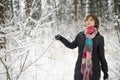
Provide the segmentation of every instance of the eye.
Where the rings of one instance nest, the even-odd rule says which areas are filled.
[[[91,21],[94,21],[92,18]]]

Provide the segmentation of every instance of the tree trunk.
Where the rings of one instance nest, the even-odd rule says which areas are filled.
[[[30,0],[26,0],[26,15],[27,17],[30,16]]]
[[[97,15],[99,15],[99,9],[98,0],[97,0],[96,5],[96,10],[97,8],[96,12],[97,10]]]
[[[116,16],[118,13],[118,0],[114,0],[114,10]]]
[[[20,0],[18,0],[18,9],[20,9]]]
[[[0,23],[1,27],[5,28],[5,0],[0,0],[0,5],[1,3],[0,8]],[[4,37],[0,37],[0,50],[2,48],[6,48],[6,38]],[[4,36],[6,34],[2,31],[0,31],[0,34]]]
[[[85,14],[86,17],[89,13],[89,11],[90,5],[89,7],[90,1],[88,0],[86,0],[86,4],[85,11],[86,9]]]
[[[4,28],[5,20],[5,0],[0,0],[0,5],[1,3],[0,8],[0,26],[1,24]]]
[[[12,17],[12,19],[14,15],[13,4],[13,0],[11,0],[11,7]]]
[[[84,14],[83,10],[84,12],[83,7],[84,9],[83,4],[83,0],[80,0],[80,12],[81,16],[80,14],[81,17],[85,15],[82,14]]]
[[[77,21],[77,8],[78,0],[75,0],[75,8],[74,6],[75,12],[75,21]]]
[[[100,14],[99,12],[100,17],[102,17],[102,0],[99,0],[100,4],[100,8],[99,10]]]
[[[118,5],[118,13],[120,17],[120,0],[119,0]]]

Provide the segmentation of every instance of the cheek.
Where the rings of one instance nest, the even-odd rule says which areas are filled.
[[[95,26],[95,22],[91,22],[92,26]]]

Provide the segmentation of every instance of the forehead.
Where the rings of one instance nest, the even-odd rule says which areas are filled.
[[[89,16],[85,19],[87,20],[91,19],[89,20],[96,20],[91,16]]]

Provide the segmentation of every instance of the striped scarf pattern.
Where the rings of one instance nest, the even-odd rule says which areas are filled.
[[[92,62],[92,58],[93,44],[93,40],[92,39],[96,36],[97,32],[97,30],[95,27],[93,31],[91,32],[93,33],[88,33],[85,31],[84,33],[86,37],[85,41],[85,45],[82,56],[82,61],[81,68],[81,72],[83,75],[83,80],[90,80],[90,76],[92,75],[92,65],[93,67]]]

